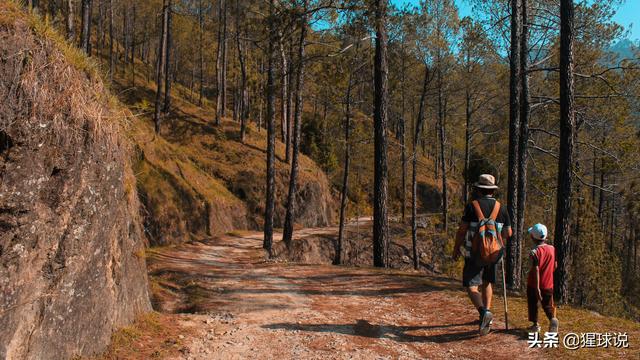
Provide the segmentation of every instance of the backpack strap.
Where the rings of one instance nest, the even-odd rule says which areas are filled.
[[[501,205],[496,199],[496,204],[495,202],[494,208],[489,218],[495,222],[499,213],[501,206]],[[504,247],[504,243],[501,232],[496,231],[496,236],[499,240],[502,247]]]
[[[472,205],[476,214],[477,218],[478,216],[478,221],[481,221],[486,218],[485,217],[477,200],[473,200],[475,201],[472,201]]]
[[[496,201],[492,212],[489,218],[494,221],[496,221],[498,216],[501,205],[498,201]]]

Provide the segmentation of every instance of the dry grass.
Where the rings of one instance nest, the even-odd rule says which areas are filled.
[[[25,16],[21,9],[21,5],[15,0],[7,0],[2,4],[0,4],[0,26],[5,27],[13,28],[16,19]]]
[[[124,327],[113,334],[111,344],[103,354],[91,359],[95,360],[130,359],[143,359],[176,357],[184,347],[183,343],[183,339],[191,335],[189,331],[179,325],[174,316],[152,312],[139,317],[131,326]]]
[[[80,49],[69,43],[47,20],[36,13],[23,11],[24,4],[15,0],[9,0],[0,3],[0,26],[12,29],[9,36],[18,38],[19,45],[8,59],[13,62],[6,66],[16,65],[20,70],[20,83],[23,96],[32,103],[30,114],[22,121],[39,122],[38,127],[42,132],[31,134],[44,140],[53,137],[56,142],[65,143],[81,141],[90,131],[92,141],[103,144],[117,162],[125,162],[124,190],[132,205],[131,214],[137,214],[137,197],[134,178],[130,171],[130,142],[124,134],[131,123],[131,114],[111,93],[102,80],[103,75],[95,59],[87,57]],[[0,126],[7,127],[11,124],[0,124]],[[8,102],[16,99],[3,99]]]
[[[45,118],[50,119],[50,124],[43,124],[47,134],[54,134],[61,141],[77,140],[85,135],[87,130],[92,132],[93,138],[104,142],[114,154],[127,150],[128,143],[122,132],[127,125],[129,114],[111,94],[105,86],[97,63],[90,59],[79,49],[66,41],[47,20],[34,13],[28,13],[21,10],[21,5],[13,0],[0,3],[0,24],[12,28],[15,35],[20,37],[22,48],[12,56],[22,61],[21,75],[21,87],[27,97],[33,102],[32,117],[29,121]],[[64,131],[70,125],[74,127],[76,131]]]

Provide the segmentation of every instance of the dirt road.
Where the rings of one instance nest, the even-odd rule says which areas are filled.
[[[159,250],[150,258],[150,271],[156,285],[165,290],[156,305],[166,311],[183,312],[175,320],[194,335],[184,339],[180,359],[356,359],[489,358],[496,359],[535,358],[542,354],[528,348],[521,331],[505,332],[500,311],[496,309],[495,331],[483,338],[477,335],[477,313],[465,298],[460,285],[448,279],[431,278],[415,273],[367,268],[355,268],[318,265],[298,265],[265,261],[261,245],[262,233],[244,233],[220,237],[208,243],[185,244],[178,247]],[[334,232],[334,229],[307,229],[296,232],[298,237]]]

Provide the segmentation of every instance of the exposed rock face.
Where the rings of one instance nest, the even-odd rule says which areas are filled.
[[[84,59],[72,50],[57,45],[53,34],[39,34],[13,4],[0,4],[0,18],[15,20],[10,24],[0,22],[0,163],[0,359],[61,359],[100,352],[107,346],[114,328],[131,322],[138,314],[150,310],[144,255],[144,246],[139,218],[135,181],[129,163],[130,152],[120,125],[124,115],[110,100],[100,80],[90,71],[77,69],[87,67]],[[69,53],[79,63],[70,66]]]

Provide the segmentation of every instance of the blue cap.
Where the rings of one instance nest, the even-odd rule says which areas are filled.
[[[539,223],[534,225],[528,229],[528,233],[532,235],[534,239],[541,240],[545,240],[547,237],[548,231],[546,226],[542,224]]]

